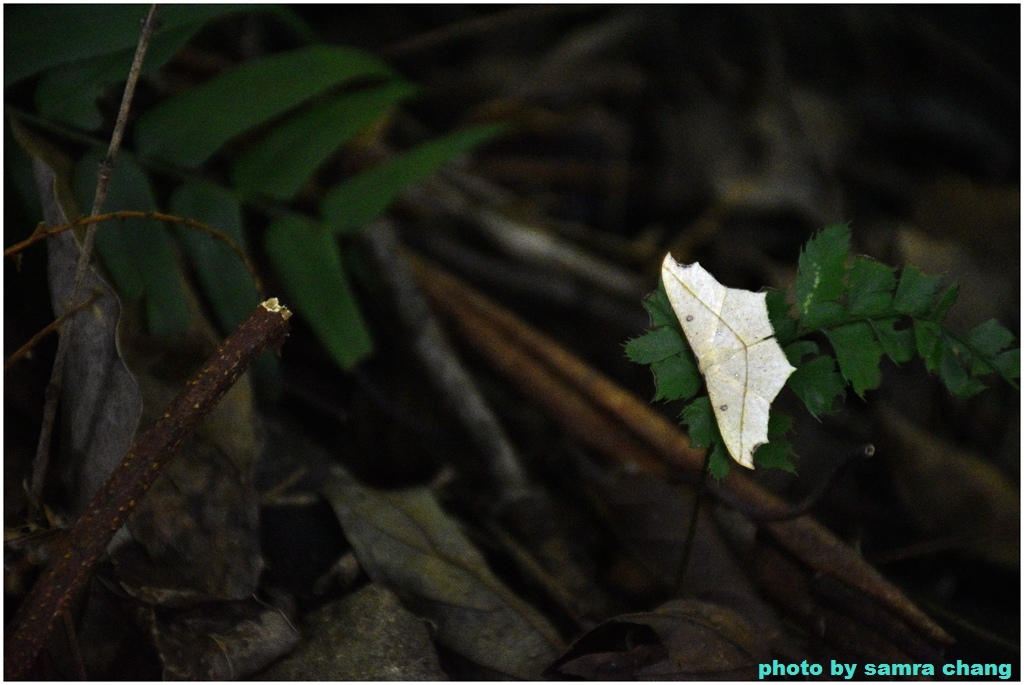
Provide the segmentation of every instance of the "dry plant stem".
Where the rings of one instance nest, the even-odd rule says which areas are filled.
[[[464,297],[472,295],[460,289],[452,289],[452,277],[418,259],[414,263],[422,286],[433,308],[452,323],[465,343],[486,359],[524,394],[542,406],[568,433],[595,452],[612,461],[623,463],[651,472],[666,474],[666,470],[661,463],[652,458],[645,446],[599,411],[584,393],[568,385],[497,328],[466,305]]]
[[[654,454],[663,463],[688,472],[700,472],[705,454],[690,447],[687,438],[667,419],[509,312],[490,301],[451,275],[419,259],[414,261],[421,283],[435,308],[451,321],[465,343],[471,345],[495,368],[523,390],[531,400],[548,408],[557,401],[551,399],[557,392],[579,405],[594,405],[574,417],[570,414],[555,415],[568,432],[594,448],[600,439],[592,430],[607,430],[609,435],[622,435],[614,425],[615,421],[639,439],[602,452],[637,467],[654,461]],[[953,639],[858,555],[808,515],[789,520],[765,521],[760,524],[776,542],[817,572],[828,574],[882,603],[927,637],[941,644],[950,644]],[[792,509],[778,497],[761,487],[735,469],[719,486],[752,509],[762,512],[788,512]],[[593,429],[591,421],[603,424],[604,428]],[[565,385],[575,390],[566,394]]]
[[[640,405],[632,395],[555,343],[449,274],[417,257],[414,261],[422,285],[434,307],[463,331],[463,339],[474,346],[529,395],[545,405],[570,433],[595,450],[613,459],[652,471],[665,473],[664,466],[650,455],[649,444],[672,449],[676,457],[673,465],[687,471],[698,472],[704,459],[704,452],[690,447],[687,439],[673,426],[652,426],[650,418],[659,415],[645,405]]]
[[[255,266],[238,244],[233,241],[227,234],[202,222],[160,212],[129,210],[105,213],[79,219],[73,222],[48,228],[41,226],[28,238],[5,249],[3,253],[4,258],[13,256],[35,243],[62,232],[84,226],[92,227],[96,224],[112,220],[147,219],[164,223],[179,224],[204,232],[229,247],[247,268],[262,298],[266,296],[262,281]]]
[[[98,214],[105,200],[135,88],[141,70],[141,66],[154,27],[157,5],[153,4],[142,27],[139,40],[124,92],[118,117],[106,157],[100,165],[92,215]],[[67,335],[60,335],[50,379],[46,389],[42,423],[37,450],[33,463],[30,492],[30,500],[37,505],[41,494],[49,461],[50,448],[57,407],[63,384],[63,377],[67,354]],[[76,268],[74,283],[70,300],[74,302],[81,300],[85,271],[91,261],[95,236],[95,225],[90,225],[84,238]],[[74,318],[65,321],[65,328],[73,326]]]
[[[413,37],[383,50],[383,56],[390,60],[400,60],[437,47],[448,45],[455,41],[473,37],[484,36],[501,29],[507,30],[533,22],[549,21],[555,16],[581,11],[577,8],[565,7],[533,6],[535,7],[515,8],[469,20],[448,25]]]
[[[70,309],[37,333],[27,342],[15,352],[5,361],[4,368],[5,371],[13,364],[25,356],[47,335],[59,329],[65,320],[82,309],[91,305],[99,297],[100,293],[94,292],[89,298]]]
[[[259,305],[220,347],[155,423],[133,446],[103,484],[59,546],[55,561],[40,577],[20,607],[5,638],[5,679],[22,679],[29,676],[50,634],[72,601],[88,582],[93,567],[135,506],[166,466],[177,449],[267,346],[279,347],[287,335],[290,312],[273,298]]]
[[[148,49],[150,39],[155,26],[157,13],[159,5],[153,4],[143,22],[135,53],[128,77],[106,157],[100,164],[97,185],[91,215],[97,215],[102,210],[107,194],[126,125],[136,85],[140,76],[143,59]],[[91,256],[91,250],[82,250],[86,264]],[[84,271],[81,261],[78,268]],[[88,242],[90,249],[92,242]]]
[[[517,454],[500,423],[487,404],[473,380],[452,349],[417,285],[416,280],[400,250],[395,229],[388,222],[379,222],[360,234],[360,239],[367,248],[367,253],[397,309],[398,316],[410,337],[410,345],[433,383],[449,402],[481,454],[486,456],[485,467],[489,481],[496,491],[498,508],[523,498],[529,486]]]

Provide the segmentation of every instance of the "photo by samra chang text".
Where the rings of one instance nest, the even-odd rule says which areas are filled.
[[[928,677],[958,679],[968,677],[987,677],[1008,680],[1013,676],[1013,664],[973,663],[960,661],[941,664],[923,663],[849,663],[832,660],[826,665],[805,660],[799,663],[788,663],[774,660],[769,663],[761,663],[758,667],[759,679],[774,679],[798,676],[826,676],[834,678],[851,680],[877,677],[882,678],[923,676]]]

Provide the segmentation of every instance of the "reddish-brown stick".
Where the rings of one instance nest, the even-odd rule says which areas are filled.
[[[50,635],[75,598],[89,580],[93,567],[137,503],[170,461],[177,449],[267,346],[279,347],[288,334],[290,311],[273,298],[258,305],[244,322],[232,333],[154,424],[132,447],[93,497],[83,513],[60,544],[56,559],[37,581],[20,607],[5,636],[4,675],[9,680],[29,678]]]

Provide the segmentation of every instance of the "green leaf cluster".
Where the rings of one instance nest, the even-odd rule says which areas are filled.
[[[938,277],[928,276],[911,264],[899,270],[866,257],[850,257],[850,234],[847,225],[831,225],[813,237],[800,253],[793,306],[780,291],[768,292],[767,310],[778,340],[795,370],[786,383],[815,418],[834,413],[850,386],[861,397],[881,383],[881,363],[883,356],[900,365],[920,356],[928,370],[938,375],[952,394],[966,398],[985,389],[987,381],[996,376],[1016,387],[1019,376],[1019,347],[1014,347],[1015,337],[995,320],[987,321],[962,337],[943,326],[944,316],[957,297],[957,286],[944,287]],[[695,360],[661,284],[643,303],[651,317],[651,329],[626,343],[627,358],[652,368],[656,385],[655,400],[682,400],[687,402],[680,417],[696,447],[711,448],[710,472],[718,478],[728,473],[730,462],[705,392],[700,394],[703,383]],[[790,419],[772,410],[769,420],[769,442],[753,454],[757,466],[792,470],[790,444],[781,438],[792,428]]]
[[[142,112],[134,128],[135,155],[122,151],[105,211],[158,209],[147,168],[172,169],[194,178],[193,171],[215,159],[228,167],[227,182],[186,181],[171,194],[168,211],[215,226],[245,248],[242,218],[246,206],[293,202],[322,166],[363,131],[386,118],[393,109],[419,92],[381,60],[352,48],[316,43],[315,34],[287,9],[276,7],[165,5],[144,63],[144,73],[152,73],[176,54],[206,23],[233,12],[269,12],[308,45],[241,63]],[[327,190],[315,217],[286,209],[273,218],[264,239],[267,256],[287,291],[287,301],[307,319],[334,360],[344,369],[352,366],[372,351],[372,341],[351,288],[341,238],[377,219],[404,188],[434,173],[440,166],[500,132],[500,126],[482,126],[428,141]],[[5,17],[5,85],[37,76],[35,91],[37,111],[44,119],[92,132],[103,122],[95,101],[108,87],[125,81],[146,6],[121,5],[47,6],[14,7]],[[145,303],[150,331],[163,337],[183,328],[188,315],[173,246],[178,240],[222,329],[231,331],[257,302],[257,293],[244,269],[229,249],[202,236],[138,220],[98,231],[97,249],[121,294]],[[106,145],[85,155],[74,174],[81,207],[90,208],[97,163]]]

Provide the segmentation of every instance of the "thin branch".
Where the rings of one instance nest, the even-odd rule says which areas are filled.
[[[257,306],[249,316],[226,340],[154,424],[132,447],[90,501],[82,515],[59,545],[54,563],[43,573],[19,608],[5,637],[5,679],[24,679],[29,677],[50,635],[76,597],[88,583],[93,568],[114,535],[202,418],[206,416],[267,346],[279,347],[288,334],[290,311],[273,298]]]
[[[148,219],[165,223],[180,224],[196,230],[202,231],[229,247],[247,268],[259,293],[261,298],[265,298],[264,286],[255,265],[240,246],[227,234],[202,222],[160,212],[147,212],[132,210],[125,210],[82,218],[72,222],[50,228],[38,228],[27,238],[5,249],[3,253],[4,258],[13,256],[35,243],[65,231],[85,226],[91,226],[111,220]]]
[[[38,504],[48,466],[51,441],[67,358],[68,340],[67,330],[75,323],[73,318],[65,321],[65,332],[60,337],[50,379],[46,388],[42,424],[32,471],[30,495],[33,504]],[[142,26],[139,40],[122,100],[121,106],[106,158],[101,164],[92,214],[97,214],[105,200],[135,87],[141,70],[141,66],[155,23],[155,17],[158,5],[153,4]],[[80,301],[86,270],[91,261],[95,236],[95,225],[90,225],[84,238],[76,268],[70,302]]]
[[[361,232],[359,238],[385,289],[395,305],[399,319],[408,336],[410,346],[434,385],[442,394],[477,447],[479,454],[486,457],[483,466],[494,491],[497,508],[523,498],[528,489],[528,479],[523,470],[519,456],[498,419],[488,405],[475,382],[448,342],[417,284],[415,276],[401,253],[395,229],[387,222],[381,221]]]
[[[96,190],[91,215],[99,214],[105,202],[127,121],[135,89],[141,73],[142,64],[156,23],[156,16],[159,5],[153,4],[142,24],[140,36],[128,77],[106,157],[100,164]],[[87,264],[92,252],[83,250],[83,255]],[[80,261],[78,270],[85,271]],[[87,235],[86,244],[92,248]]]
[[[100,292],[94,292],[88,299],[76,305],[61,315],[56,319],[37,333],[27,342],[9,357],[4,364],[5,373],[10,366],[24,357],[47,335],[59,329],[65,320],[82,309],[89,306],[99,298]]]

